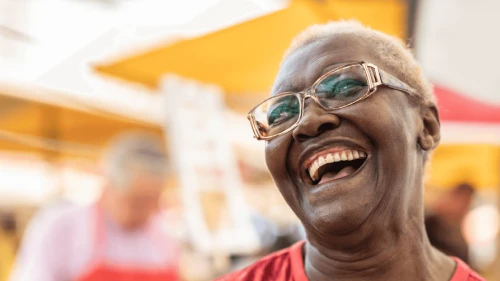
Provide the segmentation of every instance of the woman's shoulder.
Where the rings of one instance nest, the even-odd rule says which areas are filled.
[[[216,279],[215,281],[292,281],[290,280],[298,281],[293,276],[293,272],[298,270],[293,267],[303,267],[302,263],[298,264],[297,260],[302,258],[302,247],[305,241],[301,241],[288,248],[279,251],[269,255],[259,260],[253,264],[247,267]]]

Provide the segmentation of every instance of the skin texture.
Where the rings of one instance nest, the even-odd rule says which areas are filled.
[[[128,230],[134,230],[139,228],[146,224],[150,217],[158,210],[161,193],[164,182],[162,179],[145,173],[134,176],[128,188],[124,190],[113,188],[109,186],[105,188],[102,197],[102,206],[105,212],[122,228]]]
[[[445,256],[431,246],[425,233],[424,223],[422,187],[426,154],[440,142],[439,118],[435,107],[422,104],[419,99],[386,87],[380,87],[371,97],[348,107],[331,112],[327,112],[311,99],[306,99],[304,114],[298,126],[289,133],[270,140],[266,143],[266,162],[276,184],[287,202],[300,219],[305,227],[308,239],[305,248],[305,270],[311,281],[329,280],[449,280],[456,266],[453,260]],[[286,91],[301,91],[312,85],[321,75],[336,66],[351,62],[367,61],[394,75],[393,71],[384,63],[383,54],[373,54],[369,46],[352,36],[342,35],[337,37],[317,40],[304,46],[288,56],[282,65],[273,88],[273,95]],[[332,147],[352,148],[367,151],[368,157],[362,167],[350,176],[313,186],[303,163],[316,152]]]

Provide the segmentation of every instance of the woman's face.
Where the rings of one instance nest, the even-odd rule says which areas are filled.
[[[274,180],[287,202],[302,221],[308,231],[316,231],[322,234],[342,234],[353,230],[363,224],[389,225],[392,220],[397,220],[400,214],[411,212],[414,204],[421,210],[420,186],[422,179],[424,160],[423,152],[418,147],[419,138],[426,135],[425,123],[420,103],[405,93],[385,87],[379,87],[377,91],[367,99],[345,108],[328,113],[312,99],[306,99],[304,114],[297,127],[289,133],[269,140],[266,145],[266,162]],[[364,61],[369,62],[394,75],[393,71],[376,55],[372,54],[370,46],[359,40],[346,36],[317,40],[297,50],[289,56],[283,64],[276,79],[272,95],[287,91],[298,92],[311,86],[321,75],[337,66],[352,62]],[[319,170],[319,183],[313,181],[308,171],[311,159],[320,154],[324,154],[326,150],[333,153],[350,150],[367,153],[367,158],[356,163],[347,161],[342,165],[331,165]]]

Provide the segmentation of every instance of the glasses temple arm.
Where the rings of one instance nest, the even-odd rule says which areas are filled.
[[[407,84],[403,82],[397,78],[384,71],[379,69],[381,83],[386,86],[394,89],[409,93],[410,94],[416,94],[416,90]]]

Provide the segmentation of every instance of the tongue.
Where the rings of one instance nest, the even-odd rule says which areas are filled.
[[[356,170],[354,167],[350,166],[346,166],[346,167],[339,171],[338,173],[334,172],[329,172],[325,174],[321,177],[321,179],[318,184],[320,184],[326,182],[330,180],[338,179],[349,175],[356,171]]]

